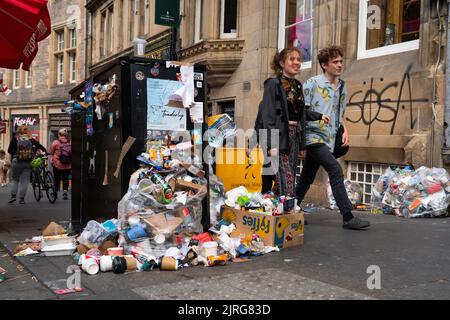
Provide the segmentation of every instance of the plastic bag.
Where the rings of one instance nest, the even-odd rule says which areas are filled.
[[[86,227],[82,233],[79,240],[80,243],[89,247],[90,246],[94,245],[99,246],[111,237],[111,234],[106,230],[105,230],[101,224],[93,220],[88,222]]]
[[[448,209],[450,201],[450,187],[449,176],[446,170],[439,168],[430,168],[422,167],[415,171],[409,168],[392,171],[387,172],[375,185],[372,197],[372,206],[377,206],[386,214],[393,214],[407,218],[434,217],[448,215]],[[388,186],[382,196],[381,207],[378,201],[380,197],[376,192],[378,192],[381,181]]]
[[[355,207],[361,204],[363,199],[363,191],[361,185],[355,182],[353,182],[349,180],[345,180],[344,183],[347,193],[349,199],[354,207]],[[328,181],[327,188],[327,193],[329,200],[329,206],[331,210],[337,210],[338,208],[336,201],[332,192],[332,189],[330,184]]]
[[[225,190],[223,182],[217,175],[210,174],[210,185],[209,183],[210,189],[210,221],[211,225],[216,225],[220,216],[222,206],[225,204]]]

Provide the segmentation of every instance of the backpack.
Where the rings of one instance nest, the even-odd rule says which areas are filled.
[[[71,144],[70,142],[65,142],[67,143],[61,143],[59,149],[60,149],[60,153],[59,160],[62,164],[70,164],[71,162],[72,155]]]
[[[18,138],[17,149],[17,159],[23,161],[29,161],[33,160],[34,156],[33,151],[33,146],[32,141],[28,138]]]

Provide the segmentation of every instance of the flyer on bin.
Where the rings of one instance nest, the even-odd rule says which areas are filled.
[[[180,108],[168,106],[170,102],[173,106],[173,102],[178,98],[174,96],[174,93],[183,86],[183,82],[158,79],[147,79],[147,93],[148,101],[147,130],[156,130],[185,131],[187,127],[187,110]]]

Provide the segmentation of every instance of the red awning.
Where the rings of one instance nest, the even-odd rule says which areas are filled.
[[[22,69],[29,71],[30,66],[38,51],[38,42],[43,40],[49,36],[51,32],[51,25],[49,13],[46,5],[48,0],[0,0],[0,19],[2,26],[0,29],[0,67],[12,69],[18,69],[22,63]]]

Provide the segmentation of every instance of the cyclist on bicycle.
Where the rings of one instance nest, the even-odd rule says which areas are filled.
[[[7,152],[11,155],[12,161],[12,173],[11,194],[10,205],[16,201],[18,192],[19,190],[20,204],[25,204],[25,198],[30,180],[31,168],[31,162],[38,151],[39,150],[46,153],[46,148],[40,144],[33,138],[32,138],[26,125],[23,125],[18,127],[16,136],[11,141]]]

